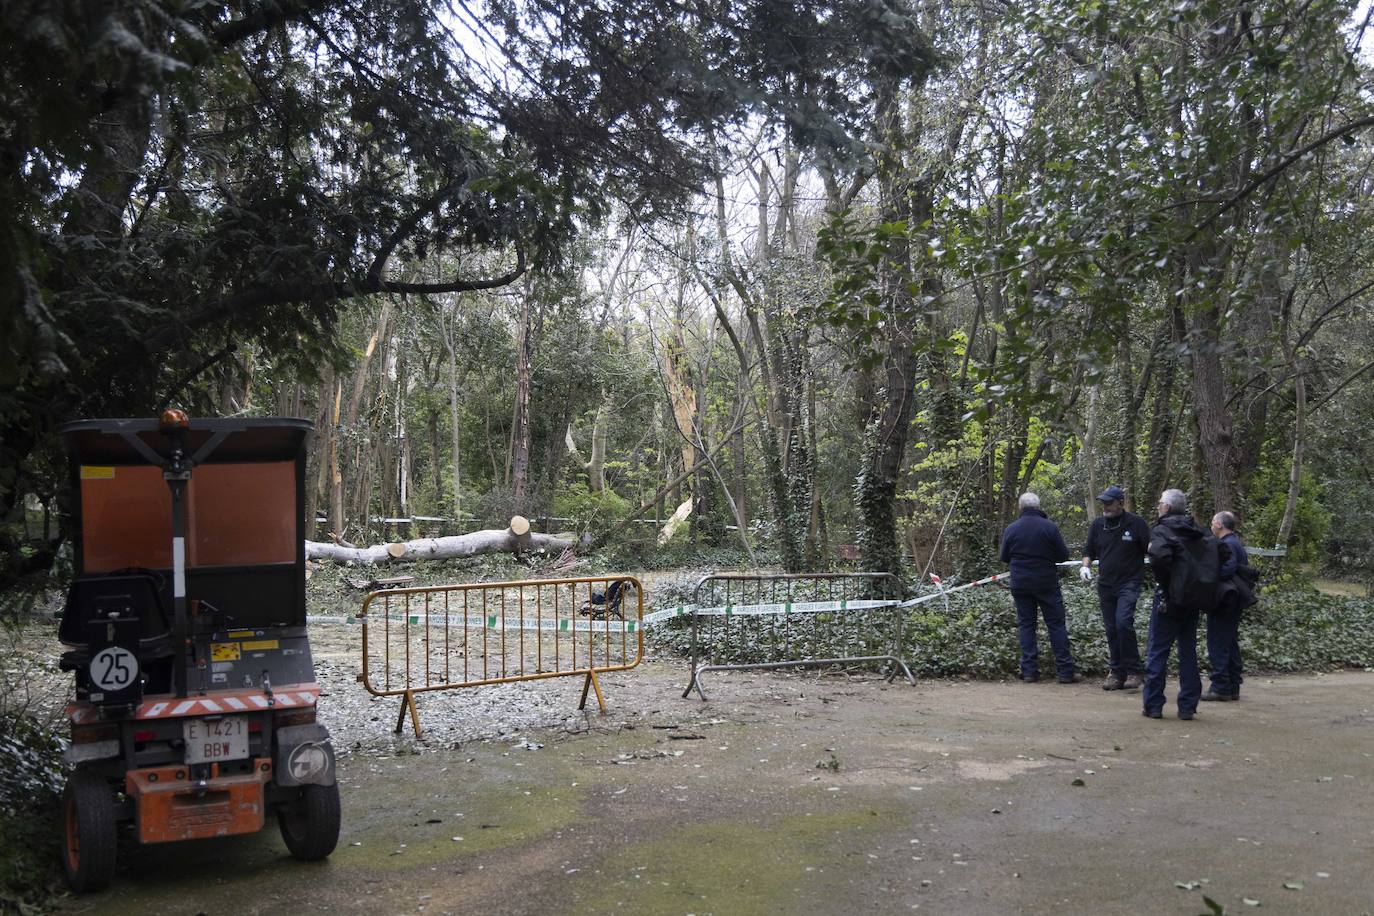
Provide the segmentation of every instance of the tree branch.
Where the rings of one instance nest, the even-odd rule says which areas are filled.
[[[226,48],[283,24],[303,19],[312,13],[322,11],[332,5],[332,0],[266,0],[261,5],[243,17],[227,22],[212,30],[211,37],[222,47]]]
[[[297,303],[326,303],[370,294],[385,293],[424,295],[485,290],[499,288],[511,284],[528,270],[528,263],[522,247],[516,246],[517,264],[507,273],[494,277],[479,279],[453,279],[445,282],[423,283],[385,281],[368,277],[350,282],[298,280],[265,287],[254,287],[216,301],[204,307],[183,321],[166,323],[143,338],[143,348],[145,353],[158,353],[169,344],[172,338],[184,330],[199,330],[235,314]]]
[[[1184,245],[1190,242],[1202,231],[1261,187],[1272,180],[1295,163],[1318,148],[1363,128],[1374,125],[1374,115],[1369,115],[1335,128],[1301,148],[1285,156],[1276,164],[1255,178],[1230,198],[1201,223],[1195,226],[1191,232],[1184,240]]]

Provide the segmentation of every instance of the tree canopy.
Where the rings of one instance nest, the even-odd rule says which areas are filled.
[[[0,476],[9,574],[51,559],[12,533],[25,504],[52,506],[62,486],[53,429],[76,416],[146,414],[172,399],[200,411],[280,411],[314,416],[323,433],[311,501],[341,538],[410,506],[454,521],[518,508],[624,525],[691,496],[698,541],[772,547],[788,569],[824,563],[850,541],[874,570],[972,569],[984,564],[1019,491],[1035,486],[1066,519],[1082,522],[1100,485],[1122,483],[1146,507],[1152,490],[1182,484],[1198,509],[1231,507],[1280,543],[1359,537],[1356,520],[1322,507],[1322,488],[1367,478],[1369,265],[1368,15],[1353,2],[1078,0],[831,0],[720,2],[492,0],[484,5],[403,0],[183,3],[8,3],[0,36],[4,244],[0,246]]]

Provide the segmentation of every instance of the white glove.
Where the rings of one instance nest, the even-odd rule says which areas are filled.
[[[1080,577],[1084,582],[1090,582],[1092,579],[1092,573],[1090,567],[1086,565],[1081,566],[1079,571]]]

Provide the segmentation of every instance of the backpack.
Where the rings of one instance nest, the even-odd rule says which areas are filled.
[[[1219,542],[1215,537],[1207,536],[1199,539],[1177,538],[1168,587],[1169,603],[1177,608],[1191,612],[1209,612],[1217,609],[1221,592]]]
[[[1248,565],[1239,565],[1232,582],[1236,589],[1235,606],[1236,610],[1243,610],[1258,603],[1257,588],[1259,577],[1258,571]]]

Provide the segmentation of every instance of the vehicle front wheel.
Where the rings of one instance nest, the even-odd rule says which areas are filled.
[[[116,855],[116,825],[114,793],[108,781],[99,775],[87,769],[76,769],[66,784],[63,800],[65,827],[63,862],[66,881],[75,892],[82,893],[100,890],[109,885],[114,874]]]
[[[341,821],[341,808],[339,791],[336,784],[327,786],[309,785],[302,787],[301,796],[295,801],[281,805],[278,810],[278,819],[281,835],[292,856],[303,861],[318,861],[330,855],[337,845]]]

